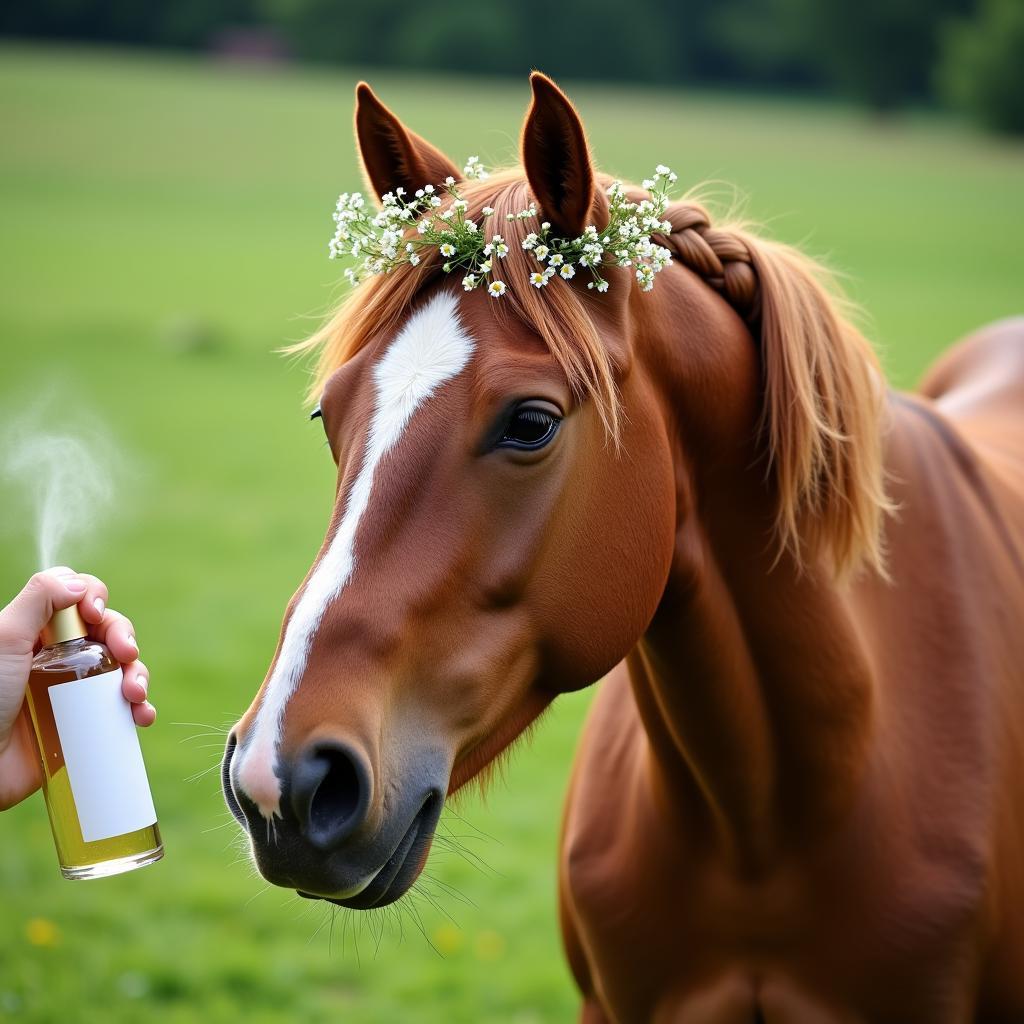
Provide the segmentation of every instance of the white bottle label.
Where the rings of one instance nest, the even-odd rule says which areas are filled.
[[[154,824],[157,820],[138,737],[129,702],[122,695],[122,669],[117,669],[103,674],[51,686],[48,691],[83,837],[86,843],[120,836]]]

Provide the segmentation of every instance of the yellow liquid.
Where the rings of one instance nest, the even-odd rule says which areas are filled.
[[[131,870],[154,862],[163,856],[163,848],[157,824],[115,837],[90,842],[84,841],[48,693],[50,686],[106,673],[119,667],[104,646],[85,637],[46,648],[35,658],[27,692],[27,701],[43,768],[43,791],[62,873],[68,879],[96,878]]]

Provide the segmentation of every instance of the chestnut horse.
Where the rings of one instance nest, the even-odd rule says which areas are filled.
[[[271,882],[351,908],[381,907],[405,894],[423,868],[444,798],[493,763],[557,695],[603,679],[580,742],[566,807],[559,865],[561,922],[586,1021],[950,1023],[1024,1020],[1024,342],[1024,320],[990,326],[952,349],[913,395],[892,392],[829,284],[805,256],[736,227],[715,227],[695,202],[670,206],[672,264],[644,294],[627,268],[610,268],[607,295],[556,277],[543,291],[529,287],[530,256],[518,246],[531,224],[504,218],[532,201],[563,238],[607,221],[606,177],[595,173],[578,113],[551,81],[537,74],[521,141],[522,168],[460,186],[472,217],[491,205],[513,249],[502,265],[506,297],[462,291],[434,257],[368,280],[308,344],[321,354],[315,395],[338,471],[336,505],[322,549],[289,606],[268,678],[230,736],[223,773],[226,800],[250,836],[257,868]],[[374,194],[462,177],[449,158],[408,129],[362,83],[357,90],[356,136]]]

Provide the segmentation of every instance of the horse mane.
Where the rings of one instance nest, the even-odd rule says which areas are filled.
[[[727,300],[746,322],[761,352],[763,394],[760,423],[776,505],[774,529],[778,555],[789,549],[799,565],[822,556],[840,578],[865,565],[885,574],[881,522],[892,507],[885,494],[882,446],[884,379],[872,347],[852,322],[853,308],[823,265],[791,246],[761,238],[741,222],[714,227],[706,209],[694,199],[682,199],[667,209],[673,233],[658,240],[669,247],[677,259]],[[610,439],[619,441],[619,400],[610,357],[586,309],[597,294],[575,290],[556,276],[542,291],[530,286],[531,263],[511,256],[499,265],[509,291],[494,303],[496,316],[514,315],[542,338],[578,397],[592,400]],[[436,249],[427,249],[418,266],[403,265],[362,282],[312,336],[286,348],[286,352],[318,354],[308,399],[316,401],[330,375],[374,339],[395,329],[421,290],[443,276],[442,259]],[[480,181],[460,182],[460,194],[469,204],[467,215],[482,224],[482,206],[493,206],[492,227],[516,252],[529,229],[528,221],[506,218],[531,204],[530,189],[520,169],[507,169]],[[629,287],[624,272],[612,286]],[[634,200],[646,194],[634,187],[628,190]],[[597,175],[602,191],[612,179]]]

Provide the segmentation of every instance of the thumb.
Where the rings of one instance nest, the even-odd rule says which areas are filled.
[[[31,654],[41,632],[55,611],[75,605],[87,591],[88,584],[67,567],[55,567],[32,576],[21,591],[6,608],[0,610],[0,654]]]

